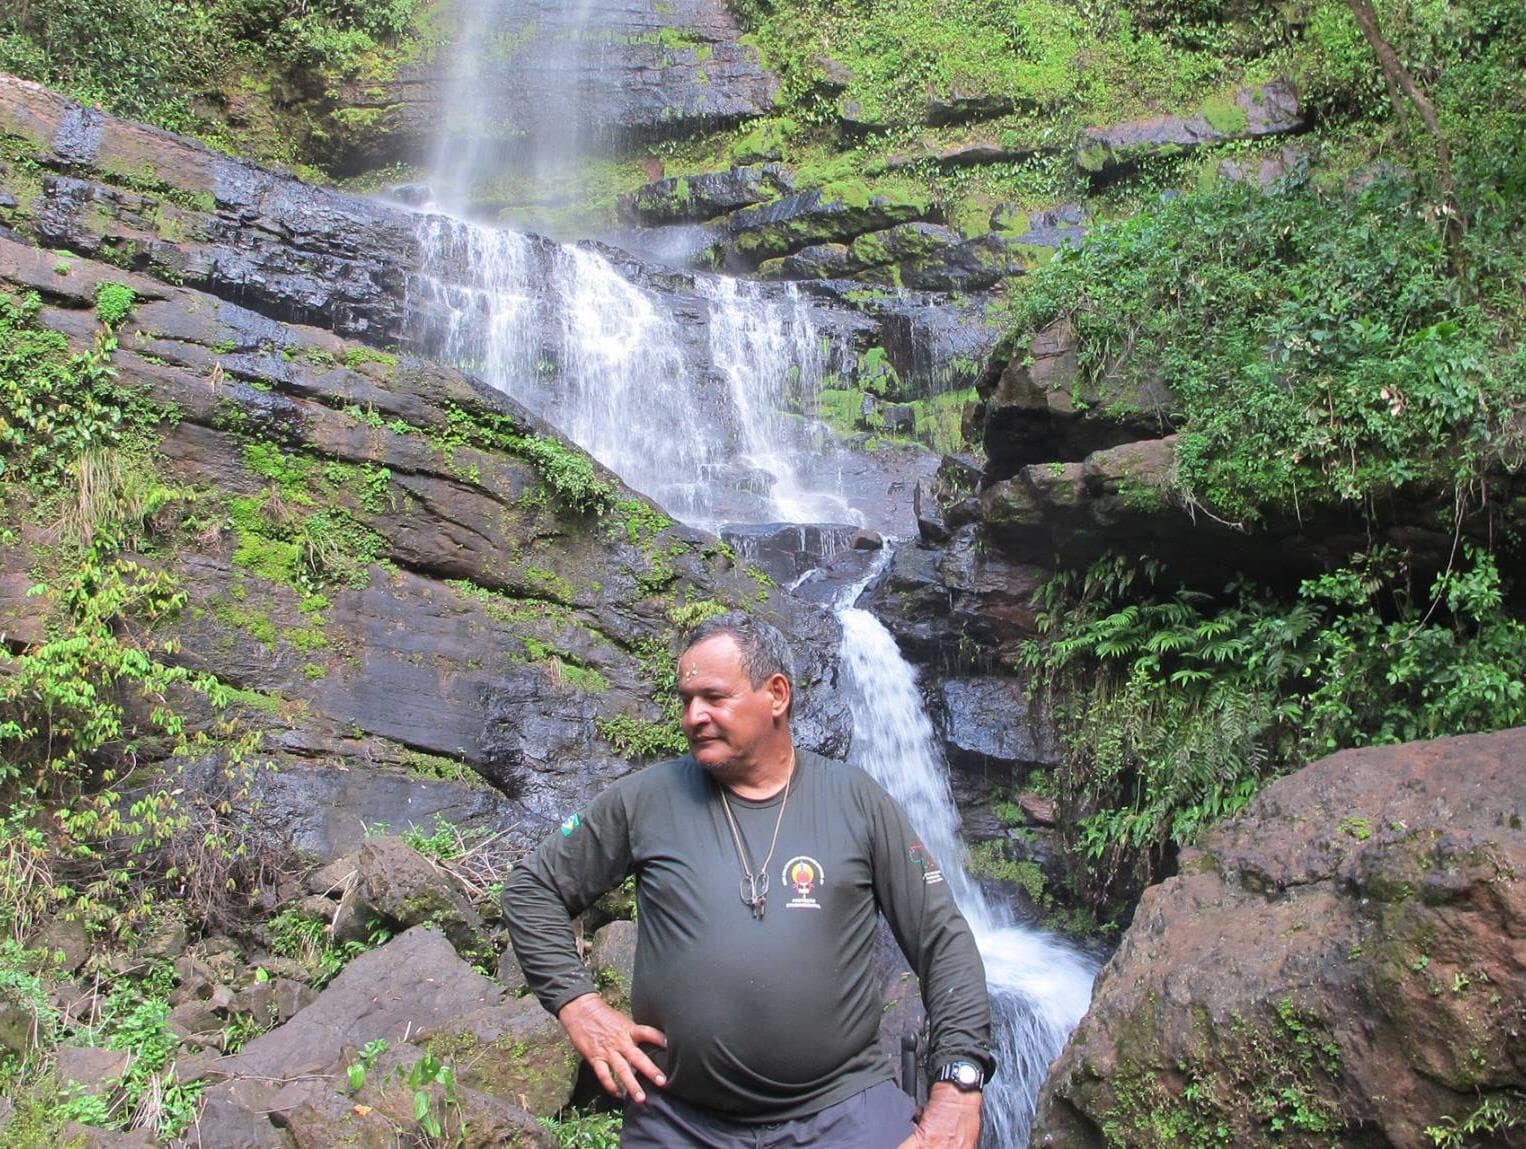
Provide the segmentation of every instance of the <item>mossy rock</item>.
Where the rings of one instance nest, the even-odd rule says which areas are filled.
[[[552,1116],[569,1104],[580,1060],[561,1027],[533,998],[524,998],[462,1018],[458,1026],[432,1033],[423,1044],[427,1051],[451,1066],[462,1085],[519,1105],[536,1116]]]

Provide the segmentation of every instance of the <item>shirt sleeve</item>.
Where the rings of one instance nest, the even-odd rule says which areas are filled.
[[[579,956],[571,920],[623,880],[632,870],[628,809],[623,786],[617,784],[601,793],[584,812],[568,818],[526,861],[515,867],[504,887],[502,906],[513,949],[530,987],[544,1007],[554,1015],[572,999],[597,990],[590,973]]]
[[[983,963],[968,924],[955,903],[944,876],[895,801],[876,784],[871,784],[873,881],[878,904],[918,980],[931,1031],[927,1062],[935,1068],[963,1058],[981,1065],[988,1081],[994,1070],[990,1010]]]

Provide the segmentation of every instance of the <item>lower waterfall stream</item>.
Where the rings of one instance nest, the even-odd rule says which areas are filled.
[[[846,589],[834,606],[843,631],[840,655],[854,718],[851,760],[873,775],[900,803],[941,868],[974,933],[984,961],[992,1005],[997,1074],[986,1090],[982,1144],[990,1149],[1027,1146],[1035,1100],[1046,1073],[1088,1007],[1095,968],[1087,959],[1051,936],[1017,923],[1007,906],[991,901],[963,867],[964,848],[957,812],[933,728],[925,710],[913,668],[902,657],[893,637],[873,614],[852,605],[889,558],[888,549],[866,579]]]
[[[739,523],[863,523],[864,517],[834,481],[834,459],[842,450],[824,426],[786,411],[809,407],[833,352],[797,294],[744,281],[695,274],[693,289],[704,337],[686,336],[658,301],[597,252],[584,247],[534,248],[528,237],[430,213],[419,222],[425,262],[409,286],[409,308],[439,357],[458,364],[531,408],[680,520],[708,529]],[[854,718],[851,755],[899,801],[944,871],[986,960],[1000,1069],[986,1091],[984,1149],[1025,1149],[1039,1085],[1088,1005],[1094,965],[1057,939],[1016,922],[1008,908],[992,902],[963,868],[964,844],[939,745],[910,667],[883,625],[853,603],[891,557],[888,547],[866,576],[841,594],[835,608],[843,633],[840,657]]]

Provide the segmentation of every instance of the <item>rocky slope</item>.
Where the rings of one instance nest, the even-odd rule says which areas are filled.
[[[720,541],[680,528],[609,475],[581,463],[598,493],[592,504],[567,500],[546,479],[546,466],[582,455],[503,396],[455,371],[392,352],[402,331],[403,281],[413,243],[409,212],[283,178],[155,130],[115,121],[21,81],[0,81],[0,130],[7,138],[0,278],[11,292],[37,292],[46,303],[38,321],[85,348],[95,336],[94,298],[101,283],[125,283],[137,299],[111,362],[121,382],[174,414],[161,428],[161,481],[184,493],[193,514],[160,524],[150,559],[180,580],[189,602],[158,636],[179,642],[182,660],[244,691],[244,720],[267,730],[266,746],[281,769],[261,776],[267,817],[296,845],[323,855],[358,839],[364,823],[425,824],[436,809],[511,825],[513,842],[532,842],[601,779],[623,771],[631,749],[673,744],[661,681],[678,623],[721,603],[758,606],[798,631],[814,651],[831,650],[822,615],[797,610],[745,572]],[[27,521],[4,549],[3,627],[14,650],[43,639],[57,602],[24,597],[33,582],[47,582],[51,523]],[[830,747],[841,721],[805,709],[808,738]]]
[[[1176,876],[1147,890],[1118,951],[1100,975],[1093,1005],[1044,1086],[1033,1144],[1045,1147],[1330,1145],[1415,1149],[1437,1143],[1426,1130],[1471,1127],[1478,1136],[1461,1144],[1523,1145],[1519,1099],[1526,1084],[1526,1047],[1522,1043],[1526,979],[1526,831],[1526,729],[1493,734],[1338,753],[1268,787],[1245,812],[1213,831]],[[1491,1109],[1515,1120],[1480,1118]]]

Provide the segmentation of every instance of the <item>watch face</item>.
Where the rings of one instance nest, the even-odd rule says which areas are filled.
[[[953,1083],[959,1090],[968,1091],[979,1088],[983,1080],[983,1075],[978,1065],[965,1061],[956,1061],[945,1065],[936,1076],[938,1080]]]

